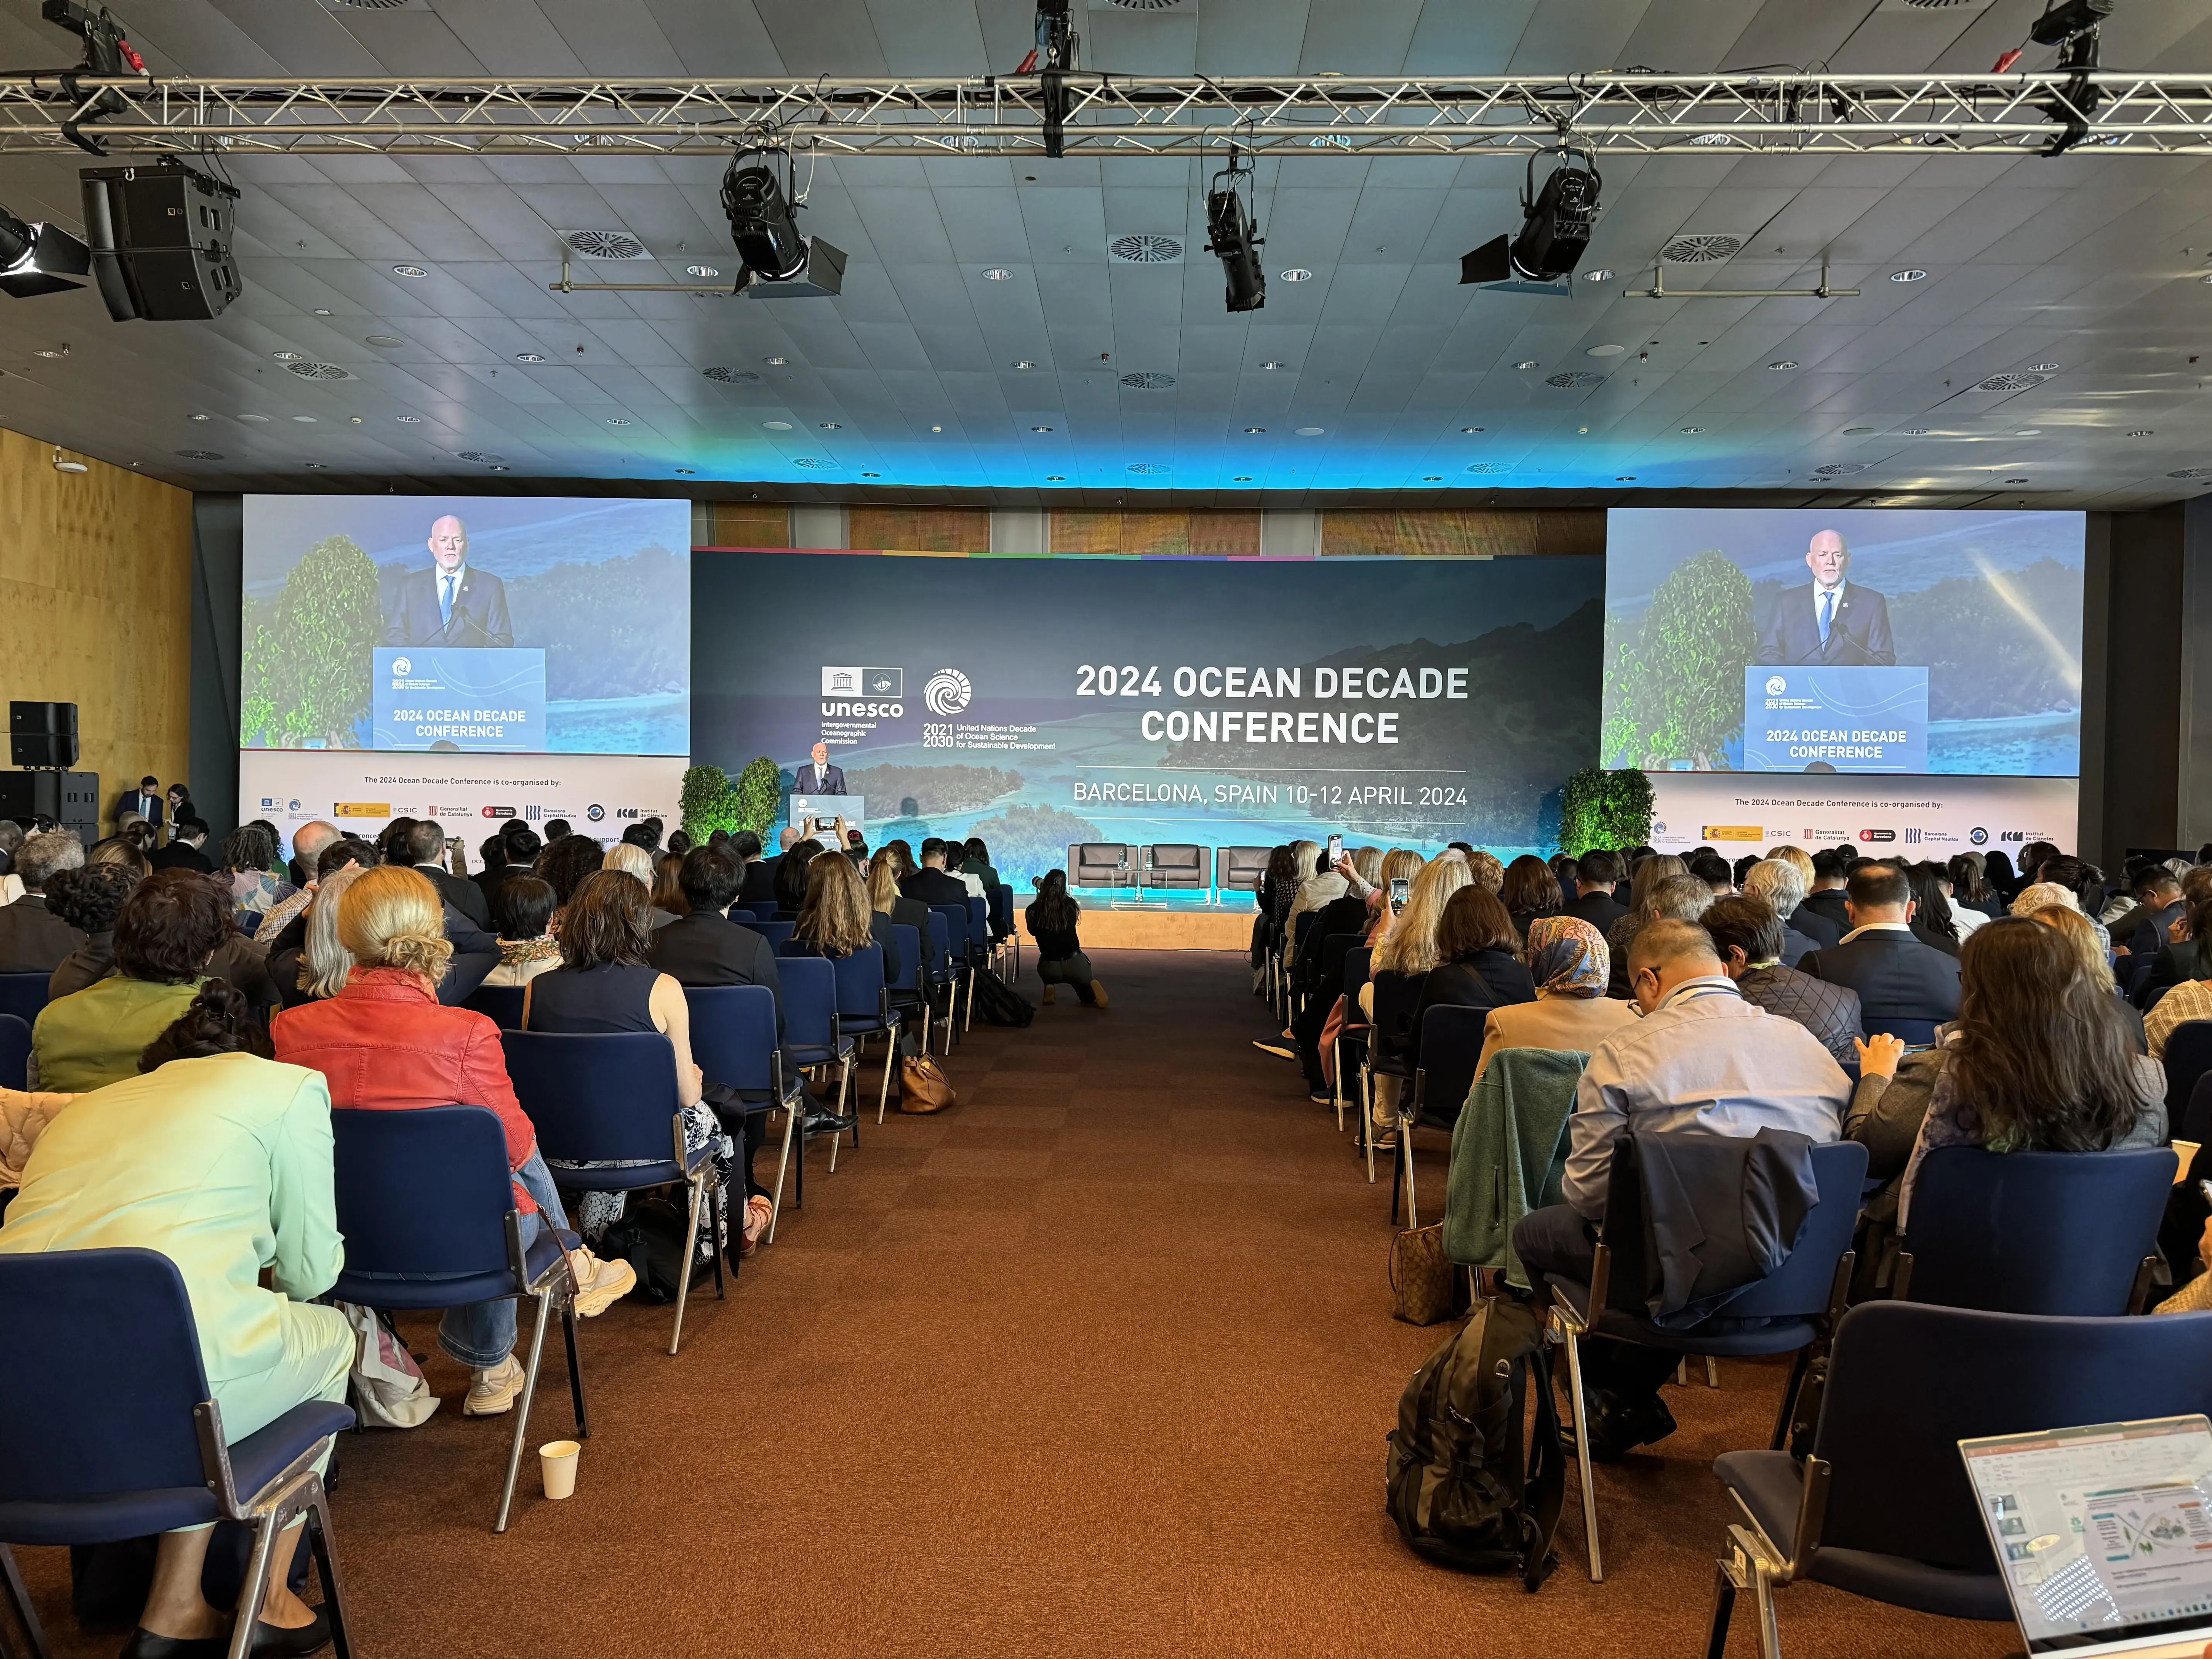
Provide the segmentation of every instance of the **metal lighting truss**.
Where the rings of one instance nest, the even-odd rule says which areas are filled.
[[[1565,135],[1601,155],[2031,152],[2078,123],[2078,148],[2120,154],[2212,155],[2212,75],[2055,71],[2004,75],[1594,74],[1568,77],[1121,77],[1080,71],[1059,77],[1068,155],[1193,155],[1218,153],[1231,139],[1248,155],[1522,155],[1555,147]],[[1044,156],[1047,106],[1041,77],[660,81],[567,78],[212,79],[13,73],[0,76],[0,154],[94,149],[122,154],[555,154],[599,151],[716,156],[763,141],[831,155]]]

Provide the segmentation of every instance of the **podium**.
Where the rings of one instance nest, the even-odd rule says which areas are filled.
[[[831,821],[842,815],[850,828],[866,830],[865,797],[860,795],[804,795],[794,793],[790,799],[787,823],[792,828],[802,830],[805,820],[812,817]]]

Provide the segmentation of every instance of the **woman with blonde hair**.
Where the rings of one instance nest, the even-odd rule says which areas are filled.
[[[507,1073],[499,1028],[481,1012],[440,1005],[435,988],[447,971],[453,949],[443,933],[442,901],[428,878],[410,867],[384,866],[336,873],[321,885],[311,916],[322,913],[349,969],[325,946],[314,969],[319,981],[343,976],[331,994],[277,1015],[270,1029],[276,1060],[319,1071],[327,1080],[334,1109],[406,1111],[470,1103],[491,1110],[503,1128],[525,1248],[545,1226],[564,1231],[569,1221]],[[472,1372],[464,1416],[498,1415],[511,1410],[524,1382],[524,1368],[513,1358],[517,1304],[504,1299],[447,1309],[440,1327],[441,1347]],[[632,1287],[636,1275],[626,1262],[604,1262],[581,1249],[571,1253],[580,1315],[596,1316]]]
[[[870,908],[894,927],[907,927],[915,929],[920,950],[918,983],[926,996],[932,975],[934,960],[928,924],[930,917],[929,907],[921,900],[908,897],[900,891],[899,883],[904,872],[898,851],[899,843],[888,843],[873,854],[867,865],[866,888]],[[903,976],[893,971],[888,946],[886,955],[886,977]]]
[[[1425,865],[1413,881],[1407,905],[1374,949],[1369,983],[1359,989],[1358,1006],[1370,1020],[1373,1019],[1375,981],[1386,973],[1407,977],[1425,975],[1438,964],[1437,932],[1445,909],[1454,895],[1474,882],[1471,870],[1463,857],[1441,856]],[[1382,1138],[1393,1132],[1399,1079],[1386,1073],[1377,1073],[1371,1110],[1376,1146],[1395,1144]]]

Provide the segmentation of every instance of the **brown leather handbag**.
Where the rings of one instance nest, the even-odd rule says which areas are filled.
[[[942,1111],[957,1103],[957,1094],[933,1057],[922,1054],[902,1057],[900,1067],[900,1109],[906,1114],[924,1115]]]
[[[1466,1276],[1443,1255],[1442,1224],[1400,1231],[1393,1240],[1390,1255],[1390,1274],[1394,1294],[1393,1317],[1419,1326],[1431,1325],[1453,1317],[1469,1308]]]

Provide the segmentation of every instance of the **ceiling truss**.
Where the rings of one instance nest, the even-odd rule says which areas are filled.
[[[2110,72],[1966,76],[1595,74],[1571,77],[1215,78],[1103,76],[668,81],[522,78],[234,79],[0,74],[0,153],[228,154],[568,154],[726,155],[737,147],[775,143],[833,156],[1192,155],[1238,147],[1273,155],[1530,154],[1571,138],[1602,155],[2037,151],[2061,136],[2089,154],[2212,155],[2212,76]]]

